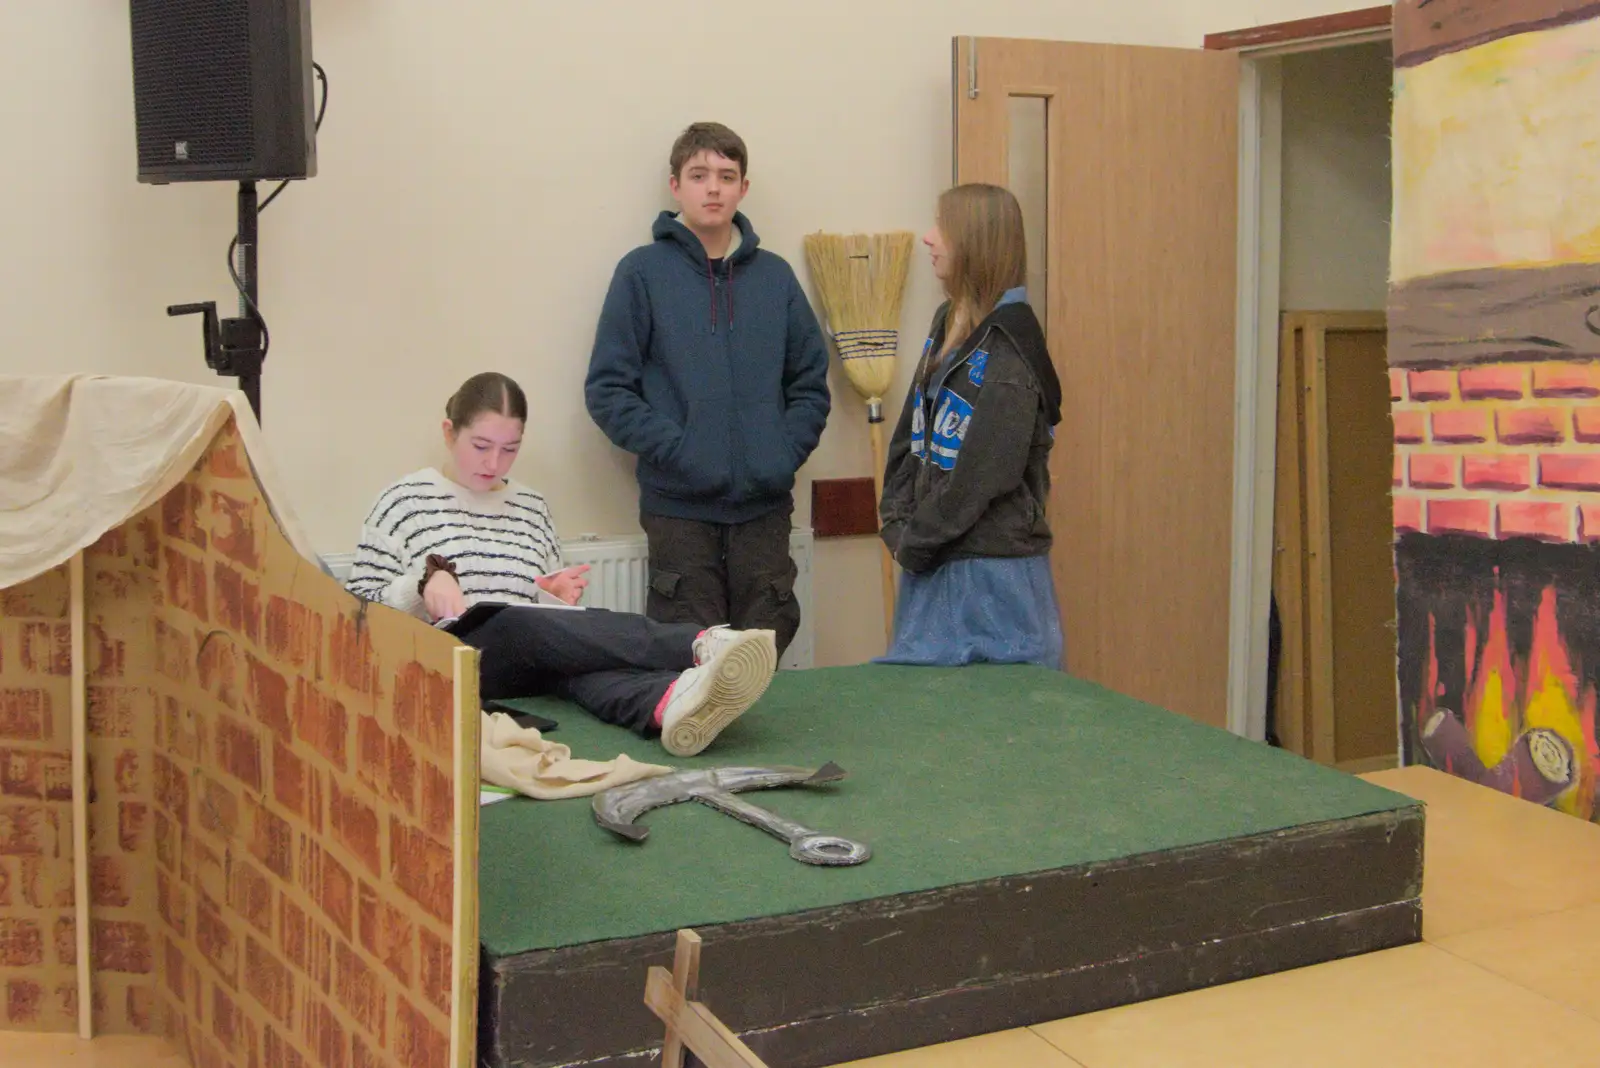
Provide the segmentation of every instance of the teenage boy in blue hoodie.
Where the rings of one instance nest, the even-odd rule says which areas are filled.
[[[793,591],[796,570],[789,551],[795,475],[817,444],[830,409],[827,351],[820,326],[792,269],[782,257],[760,248],[757,235],[738,206],[748,190],[746,145],[731,129],[717,123],[696,123],[686,129],[671,148],[669,187],[680,211],[663,211],[654,222],[652,243],[629,252],[617,266],[603,306],[585,387],[587,410],[613,443],[638,457],[641,521],[649,542],[650,585],[646,613],[655,620],[773,630],[780,655],[797,632],[801,613]]]

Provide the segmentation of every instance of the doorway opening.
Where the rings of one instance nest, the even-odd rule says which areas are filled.
[[[1395,765],[1398,731],[1395,660],[1392,484],[1407,475],[1395,465],[1385,327],[1391,210],[1390,137],[1393,73],[1388,7],[1210,37],[1206,46],[1241,52],[1239,417],[1236,429],[1234,582],[1236,595],[1231,648],[1234,729],[1351,772]]]

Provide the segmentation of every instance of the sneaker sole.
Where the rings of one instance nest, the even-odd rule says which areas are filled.
[[[750,632],[724,650],[708,665],[715,668],[705,699],[699,707],[685,714],[662,739],[663,746],[673,755],[687,757],[699,754],[731,723],[746,711],[765,693],[776,670],[777,660],[775,645],[769,633]]]

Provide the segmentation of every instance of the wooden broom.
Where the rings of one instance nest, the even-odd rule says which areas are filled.
[[[803,239],[806,258],[823,307],[824,316],[848,379],[865,401],[874,459],[873,476],[877,502],[882,502],[885,449],[883,433],[883,394],[893,383],[902,300],[915,236],[909,231],[891,233],[842,235],[814,233]],[[892,641],[895,588],[893,562],[885,546],[881,558],[886,638]]]

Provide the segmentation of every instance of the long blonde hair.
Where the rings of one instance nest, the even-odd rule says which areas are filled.
[[[1007,290],[1025,285],[1027,274],[1025,234],[1021,207],[1012,192],[998,185],[967,182],[944,191],[937,204],[937,224],[948,248],[949,262],[944,287],[950,302],[941,356],[959,346],[996,305]]]

